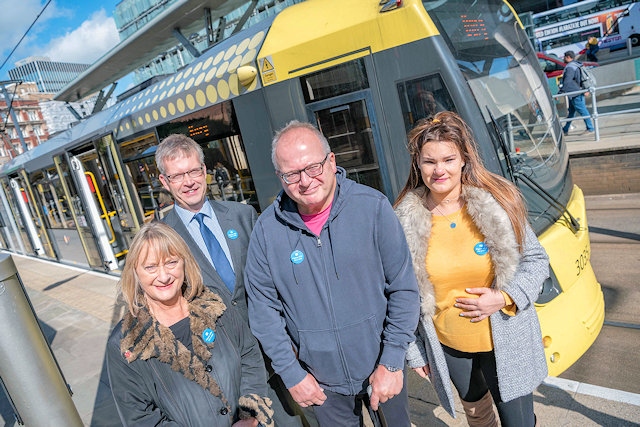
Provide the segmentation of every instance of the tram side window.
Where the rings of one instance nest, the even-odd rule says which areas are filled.
[[[301,78],[302,89],[306,104],[365,89],[369,87],[365,66],[363,59],[359,59],[311,74]]]
[[[397,88],[400,100],[405,126],[407,132],[413,127],[418,120],[429,117],[441,111],[456,111],[454,104],[449,93],[444,84],[443,80],[439,74],[432,75],[398,83]]]

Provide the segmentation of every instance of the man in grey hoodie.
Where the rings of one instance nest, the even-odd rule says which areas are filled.
[[[370,407],[375,410],[381,407],[387,420],[393,420],[393,426],[410,426],[404,362],[407,347],[413,340],[419,314],[419,294],[404,233],[387,198],[378,191],[348,179],[345,170],[339,167],[325,137],[313,125],[293,121],[275,135],[272,147],[272,161],[284,189],[258,219],[250,240],[245,271],[251,329],[294,399],[303,407],[312,407],[321,426],[359,426],[361,421],[360,409],[368,387],[370,392]]]

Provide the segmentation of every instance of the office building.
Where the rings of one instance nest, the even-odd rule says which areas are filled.
[[[15,63],[15,68],[9,70],[8,73],[11,79],[26,82],[33,82],[37,84],[38,92],[45,93],[55,93],[59,91],[68,84],[89,67],[89,64],[84,64],[57,62],[53,61],[46,57],[28,57]]]

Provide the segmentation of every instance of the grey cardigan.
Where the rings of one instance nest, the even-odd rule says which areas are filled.
[[[523,253],[519,252],[512,226],[506,213],[488,191],[479,188],[464,186],[462,191],[467,211],[485,238],[493,264],[495,277],[492,287],[505,292],[513,299],[517,307],[516,316],[510,316],[500,311],[493,314],[490,318],[500,394],[503,401],[508,401],[533,392],[547,375],[547,368],[539,323],[534,304],[549,273],[548,257],[531,228],[527,226]],[[407,363],[413,368],[430,365],[432,383],[444,408],[454,417],[453,394],[442,347],[437,337],[432,318],[435,311],[435,301],[434,290],[426,268],[427,245],[431,230],[431,214],[424,204],[425,188],[419,188],[407,194],[396,208],[396,213],[403,227],[411,253],[421,295],[421,316],[416,335],[416,342],[410,346],[407,355]]]

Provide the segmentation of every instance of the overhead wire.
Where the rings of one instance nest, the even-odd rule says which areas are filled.
[[[40,12],[20,39],[9,54],[0,67],[1,70],[6,64],[13,54],[30,31],[51,2],[53,0],[48,0],[46,4],[45,4]]]

